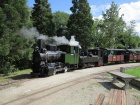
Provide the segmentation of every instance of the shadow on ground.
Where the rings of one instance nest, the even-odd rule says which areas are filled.
[[[116,89],[121,89],[121,88],[115,85],[110,82],[99,82],[99,84],[100,84],[105,88],[109,90],[113,88]]]
[[[10,79],[11,80],[0,83],[0,90],[4,89],[8,87],[13,86],[17,84],[22,82],[27,79],[31,79],[31,78],[30,74],[23,74],[19,75],[10,77],[6,77]]]
[[[15,80],[19,80],[26,79],[30,79],[31,77],[31,75],[29,74],[23,74],[15,76],[11,77],[7,77],[12,79]]]
[[[122,88],[124,85],[124,83],[122,87],[122,84],[121,86],[119,85],[113,84],[110,82],[99,82],[99,84],[100,84],[105,88],[109,90],[112,88],[115,89],[123,90],[123,88]],[[132,85],[130,85],[131,88],[130,89],[134,88],[135,89],[140,91],[140,89],[139,88]]]

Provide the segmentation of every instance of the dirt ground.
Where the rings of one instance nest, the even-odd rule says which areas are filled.
[[[124,83],[120,82],[116,84],[113,85],[111,84],[112,78],[111,76],[107,74],[102,74],[104,75],[97,75],[92,78],[94,79],[91,79],[85,82],[80,83],[74,86],[70,87],[69,88],[62,91],[57,92],[56,94],[50,95],[50,96],[33,103],[30,105],[36,105],[44,102],[45,104],[42,105],[93,105],[93,104],[95,100],[98,96],[101,93],[105,94],[105,96],[104,105],[106,105],[105,104],[107,100],[108,95],[111,88],[117,89],[121,89],[124,85]],[[127,90],[130,96],[131,104],[132,105],[134,105],[135,101],[136,100],[140,100],[140,92],[137,88],[133,87],[132,88]],[[47,100],[47,103],[45,103],[45,100]]]
[[[124,86],[124,83],[120,82],[114,85],[111,84],[112,78],[112,76],[106,73],[105,74],[95,75],[90,79],[86,81],[82,82],[80,82],[72,86],[67,87],[69,88],[60,89],[60,91],[56,91],[51,94],[47,91],[47,89],[56,85],[67,82],[74,79],[88,75],[92,73],[100,73],[106,71],[119,69],[121,67],[131,67],[135,65],[139,67],[140,63],[136,63],[138,64],[124,64],[108,66],[99,67],[95,68],[91,68],[80,70],[78,70],[71,72],[57,74],[57,75],[44,78],[37,78],[31,79],[28,81],[22,82],[18,82],[18,83],[4,89],[0,90],[0,105],[93,105],[94,102],[98,95],[101,93],[105,94],[105,99],[104,103],[105,103],[108,96],[111,88],[120,89]],[[140,91],[135,87],[131,87],[133,88],[127,90],[130,96],[131,105],[133,105],[136,99],[140,101]]]

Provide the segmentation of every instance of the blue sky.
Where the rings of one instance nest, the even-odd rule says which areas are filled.
[[[140,0],[114,0],[114,1],[118,6],[120,9],[121,7],[120,14],[124,14],[124,20],[128,23],[130,22],[128,21],[135,20],[136,22],[136,28],[135,28],[136,30],[139,34],[140,36],[140,11],[139,13],[140,7]],[[88,2],[91,8],[91,11],[93,18],[101,18],[102,16],[102,11],[106,12],[105,11],[108,7],[109,9],[109,6],[112,1],[113,0],[88,0]],[[57,11],[68,12],[66,13],[71,13],[70,8],[72,5],[71,1],[73,0],[48,0],[49,4],[50,2],[51,8],[53,13]],[[35,0],[28,0],[27,4],[29,7],[33,7],[34,1]]]
[[[63,11],[64,12],[69,11],[69,10],[72,5],[71,1],[73,0],[62,0],[64,1],[58,0],[48,0],[49,4],[50,3],[52,11],[55,12],[59,10],[59,11]],[[113,0],[88,0],[89,5],[96,5],[98,8],[98,6],[110,4],[112,1]],[[126,3],[135,2],[139,0],[132,0],[134,1],[130,0],[114,0],[114,2],[118,4],[118,5]],[[34,0],[28,0],[28,6],[31,6],[32,7],[34,3]]]

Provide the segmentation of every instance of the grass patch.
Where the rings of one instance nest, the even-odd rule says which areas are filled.
[[[112,75],[107,73],[103,74],[103,77],[112,77]]]
[[[18,83],[14,85],[16,88],[20,87],[21,85],[22,84]]]
[[[125,70],[126,75],[127,74],[129,74],[137,77],[140,78],[140,68],[133,68],[135,69]]]
[[[136,90],[132,89],[128,89],[128,91],[132,93],[137,92]]]
[[[136,95],[132,95],[138,100],[140,99],[140,96]]]
[[[7,76],[4,76],[0,77],[0,83],[7,82],[13,80],[17,80],[20,79],[18,80],[23,79],[28,78],[26,77],[30,74],[31,70],[32,69],[25,69],[27,70],[23,70],[12,73]]]

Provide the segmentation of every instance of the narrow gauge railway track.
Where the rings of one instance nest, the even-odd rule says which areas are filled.
[[[33,79],[37,79],[35,78],[25,78],[27,79],[15,80],[9,81],[4,83],[0,83],[0,90],[4,89],[2,88],[7,88],[11,86],[13,86],[19,83],[21,84],[21,83],[29,81]],[[126,67],[126,69],[137,68],[135,67],[140,67],[140,66],[133,66],[131,67]]]
[[[43,98],[58,92],[70,87],[71,87],[82,82],[84,82],[94,78],[94,76],[106,73],[107,71],[103,72],[97,73],[96,74],[94,73],[81,77],[80,77],[76,79],[71,80],[67,82],[57,85],[42,89],[43,90],[37,91],[35,93],[35,91],[31,93],[24,94],[20,97],[17,99],[15,99],[6,103],[1,104],[4,105],[20,105],[18,104],[23,105],[31,104],[31,103],[39,100]],[[132,66],[130,67],[126,67],[126,69],[130,69],[133,68],[138,67],[140,66]],[[116,71],[120,69],[113,69],[115,70],[110,70],[112,71]]]
[[[93,76],[105,73],[106,72],[101,72],[103,73],[92,74],[82,77],[66,82],[52,87],[47,88],[37,92],[32,93],[32,94],[25,95],[22,97],[11,101],[3,104],[4,105],[20,105],[18,104],[22,105],[23,103],[23,105],[27,104],[26,105],[38,100],[53,94],[63,90],[64,89],[71,87],[79,83],[87,81],[94,78],[93,77]]]
[[[0,83],[0,90],[1,90],[6,87],[11,87],[9,86],[14,85],[18,83],[26,82],[32,79],[36,79],[34,78],[25,78],[27,79],[15,80],[9,81],[4,83]],[[140,67],[140,66],[133,66],[131,67],[126,67],[126,69],[137,68],[135,67]]]

